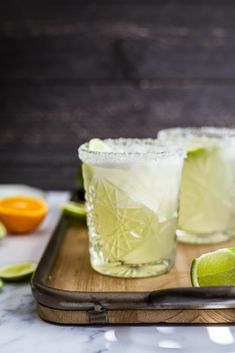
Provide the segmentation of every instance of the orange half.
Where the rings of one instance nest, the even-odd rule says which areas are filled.
[[[0,200],[0,220],[5,226],[10,233],[20,234],[32,232],[41,222],[44,218],[48,211],[48,207],[46,203],[42,200],[37,198],[22,196],[16,196],[12,197],[8,197]]]

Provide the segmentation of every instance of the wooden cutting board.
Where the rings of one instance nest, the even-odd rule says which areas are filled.
[[[38,304],[38,313],[41,318],[50,322],[65,324],[143,324],[166,323],[196,324],[201,323],[210,324],[235,323],[235,297],[234,287],[211,288],[200,293],[200,288],[191,288],[190,275],[190,268],[192,260],[203,253],[223,247],[235,247],[235,239],[223,244],[197,246],[182,244],[177,244],[176,264],[170,272],[161,276],[142,279],[122,279],[105,276],[94,271],[90,266],[88,250],[88,236],[86,227],[80,223],[76,222],[68,217],[63,217],[54,234],[41,260],[37,270],[32,280],[32,289]],[[222,306],[213,301],[210,305],[206,305],[205,308],[191,305],[184,306],[184,301],[190,304],[190,297],[184,297],[185,287],[196,290],[200,300],[203,301],[203,295],[208,304],[207,293],[216,293],[222,289],[221,299],[228,294],[225,290],[230,291],[229,301],[225,300]],[[157,301],[153,305],[148,300],[151,291],[161,291],[160,305]],[[177,296],[172,301],[171,290],[177,288]],[[166,302],[168,297],[171,303]],[[231,305],[231,297],[234,298]]]

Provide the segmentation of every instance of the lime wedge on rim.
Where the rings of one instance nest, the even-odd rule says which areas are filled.
[[[194,259],[191,266],[191,282],[194,287],[211,286],[229,286],[235,285],[235,248],[224,248],[215,251],[206,253],[197,258]]]
[[[1,279],[9,281],[18,281],[26,279],[32,275],[32,274],[35,270],[37,266],[37,264],[33,262],[26,262],[22,263],[18,263],[10,265],[3,267],[0,268],[0,279]]]
[[[89,141],[89,150],[92,151],[97,152],[95,151],[100,152],[108,152],[110,151],[110,147],[104,142],[100,139],[96,138],[94,138]]]
[[[213,140],[208,139],[204,138],[199,138],[201,139],[193,139],[187,142],[186,143],[187,154],[195,153],[200,152],[206,151],[214,148],[216,144],[215,143]]]
[[[187,155],[189,154],[202,152],[205,151],[205,147],[196,145],[192,145],[188,147],[187,150]]]
[[[0,239],[4,238],[7,234],[7,231],[4,225],[0,222]]]
[[[84,204],[72,201],[68,201],[61,204],[61,208],[63,212],[63,213],[71,215],[77,217],[86,217],[86,211],[85,206]]]

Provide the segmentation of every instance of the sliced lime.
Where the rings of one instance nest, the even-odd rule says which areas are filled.
[[[190,145],[187,149],[187,155],[196,153],[200,152],[198,153],[205,151],[205,148],[201,146],[195,145]]]
[[[101,140],[97,138],[96,138],[89,140],[89,150],[91,151],[104,152],[108,152],[110,151],[110,147],[104,142]]]
[[[224,286],[235,285],[235,248],[225,248],[204,254],[199,257],[194,259],[191,266],[191,282],[194,287],[209,286]]]
[[[5,227],[1,222],[0,224],[0,239],[4,238],[6,236],[7,232],[6,228]]]
[[[234,186],[234,168],[233,164],[228,162],[226,155],[227,151],[215,146],[214,147],[188,154],[184,164],[180,197],[179,228],[192,233],[203,234],[222,231],[228,227],[234,228],[235,224],[235,208],[234,210],[235,195],[232,191]]]
[[[77,217],[86,217],[86,210],[84,204],[72,201],[68,201],[61,204],[61,208],[63,212],[63,213],[71,215]]]
[[[199,153],[210,149],[215,147],[215,143],[212,139],[202,138],[195,138],[185,143],[186,144],[187,154],[195,153],[199,152]]]
[[[3,267],[0,268],[0,278],[4,280],[11,281],[18,281],[26,279],[31,276],[34,271],[35,271],[37,264],[32,262],[26,262],[24,263],[18,263],[10,265]]]

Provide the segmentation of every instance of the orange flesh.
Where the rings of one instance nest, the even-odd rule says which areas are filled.
[[[39,224],[45,216],[48,210],[47,204],[42,200],[26,196],[13,196],[15,197],[10,197],[0,200],[0,221],[5,225],[9,232],[18,234],[23,233],[28,233],[35,229]]]

